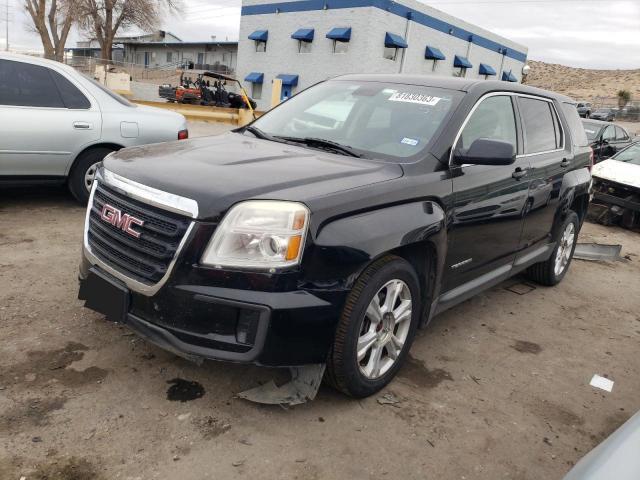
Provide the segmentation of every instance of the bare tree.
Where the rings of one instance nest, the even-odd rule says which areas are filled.
[[[70,29],[74,22],[74,12],[75,0],[24,0],[24,5],[32,20],[35,31],[40,35],[46,58],[63,61],[64,55],[64,48]]]
[[[80,0],[82,4],[80,19],[82,28],[93,35],[100,44],[102,60],[112,61],[112,48],[114,39],[121,28],[136,27],[144,31],[156,28],[165,11],[178,11],[178,0]]]

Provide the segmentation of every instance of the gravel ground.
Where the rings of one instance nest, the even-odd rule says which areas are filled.
[[[627,261],[611,263],[574,261],[563,283],[556,288],[528,287],[522,277],[512,279],[444,313],[416,337],[409,360],[396,380],[381,394],[358,402],[323,386],[315,401],[288,410],[252,404],[234,397],[236,393],[282,374],[278,371],[209,361],[200,367],[161,350],[132,335],[125,327],[109,323],[77,301],[77,270],[84,212],[63,189],[36,188],[0,191],[0,479],[70,480],[252,478],[353,479],[558,479],[589,450],[640,409],[638,343],[640,339],[640,299],[637,291],[640,272],[640,238],[638,233],[586,223],[579,240],[622,244]],[[595,372],[616,380],[612,394],[590,387],[588,383]],[[200,126],[191,133],[215,133],[219,126]],[[385,404],[382,395],[397,403]]]

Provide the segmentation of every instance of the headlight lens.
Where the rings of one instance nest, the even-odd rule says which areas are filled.
[[[228,266],[235,267],[264,268],[268,269],[295,265],[300,262],[308,224],[309,214],[307,207],[299,203],[283,201],[255,200],[240,203],[232,207],[216,230],[205,251],[202,260],[203,264],[218,267]]]

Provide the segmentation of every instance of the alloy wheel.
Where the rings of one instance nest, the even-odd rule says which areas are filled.
[[[406,283],[398,279],[394,279],[383,285],[373,297],[368,306],[361,324],[357,345],[357,359],[360,371],[368,380],[375,380],[384,375],[397,361],[407,339],[410,329],[412,314],[412,300],[410,290]]]
[[[575,228],[574,223],[571,222],[567,224],[560,240],[556,255],[554,269],[555,276],[560,276],[566,268],[570,260],[575,240]]]

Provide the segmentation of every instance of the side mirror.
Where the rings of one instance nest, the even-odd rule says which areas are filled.
[[[454,160],[456,164],[461,165],[465,164],[484,165],[509,165],[515,163],[515,151],[512,144],[504,141],[484,138],[479,138],[472,143],[469,149],[465,152],[458,150],[454,153]]]

